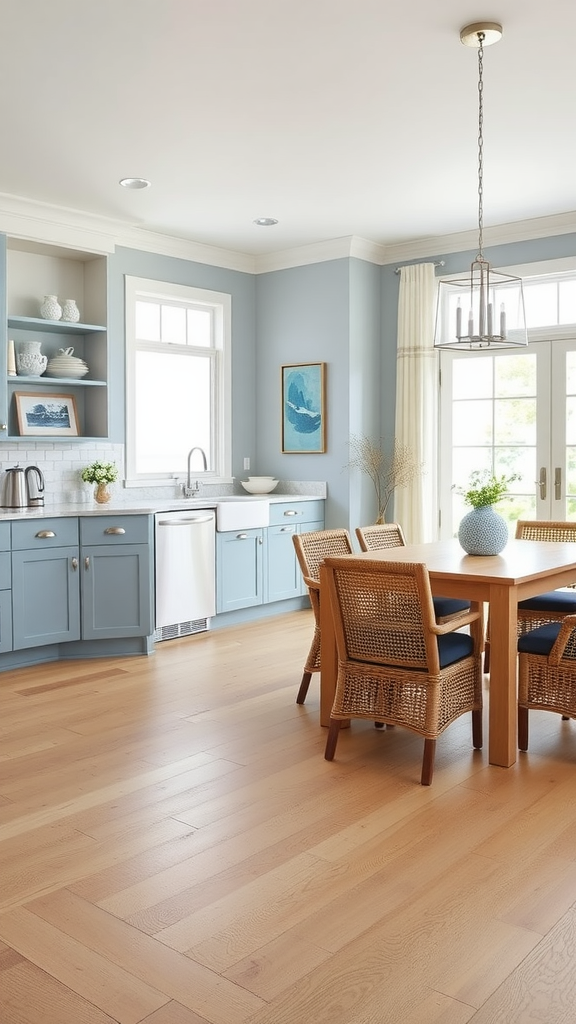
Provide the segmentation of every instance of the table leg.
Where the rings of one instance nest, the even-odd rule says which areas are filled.
[[[490,685],[489,708],[489,763],[507,768],[516,762],[517,754],[517,588],[513,586],[499,586],[495,584],[490,586]]]

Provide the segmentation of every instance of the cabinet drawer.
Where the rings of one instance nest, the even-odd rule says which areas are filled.
[[[4,522],[0,524],[0,551],[9,551],[11,546],[10,522]]]
[[[83,545],[113,544],[150,543],[152,535],[152,517],[145,515],[133,515],[111,514],[113,515],[84,517],[80,518],[80,538]]]
[[[324,499],[319,499],[310,501],[301,501],[270,503],[269,510],[269,519],[270,525],[278,525],[290,522],[297,523],[324,520]]]
[[[72,546],[78,544],[78,518],[59,518],[55,517],[30,521],[17,520],[12,523],[12,550],[23,550],[37,548]]]

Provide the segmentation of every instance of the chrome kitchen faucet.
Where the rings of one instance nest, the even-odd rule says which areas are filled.
[[[195,451],[199,451],[201,454],[203,462],[203,471],[207,472],[207,458],[203,448],[196,446],[189,451],[187,458],[187,481],[183,488],[184,497],[191,497],[198,493],[199,489],[199,484],[198,480],[194,481],[196,486],[192,487],[191,478],[191,456]]]

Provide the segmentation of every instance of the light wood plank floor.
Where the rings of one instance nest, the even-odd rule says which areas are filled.
[[[342,734],[333,763],[323,760],[326,731],[319,727],[318,679],[314,677],[305,707],[294,700],[312,630],[311,613],[303,613],[160,644],[154,656],[56,664],[1,674],[1,814],[0,1021],[4,1024],[483,1024],[574,1024],[576,1013],[576,724],[552,715],[531,714],[531,749],[509,770],[488,766],[486,753],[472,750],[470,719],[461,719],[439,741],[433,787],[419,786],[422,740],[401,729],[379,731],[358,721]]]

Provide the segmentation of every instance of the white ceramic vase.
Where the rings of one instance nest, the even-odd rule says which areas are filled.
[[[62,317],[62,308],[59,303],[56,295],[45,295],[40,310],[41,318],[49,320],[60,320]]]
[[[19,343],[19,349],[16,355],[16,370],[18,375],[23,376],[39,376],[45,371],[47,364],[47,357],[41,353],[41,341],[24,341]]]
[[[78,322],[80,318],[80,313],[75,300],[73,299],[66,299],[63,304],[62,309],[62,320],[69,322]]]

